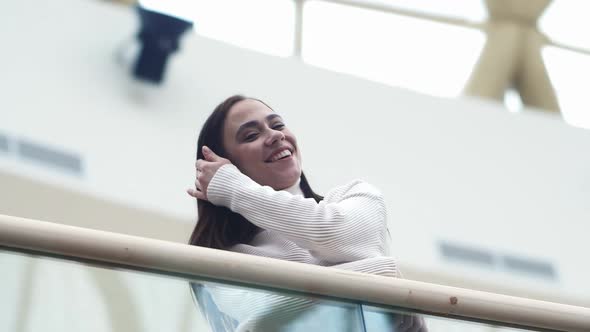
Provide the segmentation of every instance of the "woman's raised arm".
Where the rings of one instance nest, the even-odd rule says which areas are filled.
[[[386,241],[387,237],[385,204],[381,195],[374,187],[360,180],[353,181],[329,192],[323,201],[318,203],[313,199],[297,195],[284,191],[276,191],[270,187],[260,185],[239,171],[235,166],[228,164],[219,168],[209,183],[207,190],[207,199],[215,205],[224,206],[241,215],[260,228],[277,232],[311,252],[315,257],[334,263],[352,261],[384,255],[386,251]]]

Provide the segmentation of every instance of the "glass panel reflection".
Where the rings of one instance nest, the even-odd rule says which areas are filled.
[[[452,318],[431,316],[397,308],[386,308],[331,298],[326,298],[304,294],[280,292],[269,288],[262,289],[233,285],[216,280],[208,280],[160,271],[135,271],[116,266],[99,265],[37,256],[0,250],[0,266],[2,277],[0,308],[0,331],[155,331],[169,330],[178,331],[251,331],[283,331],[287,332],[314,331],[377,332],[388,331],[502,331],[515,329]]]
[[[358,304],[325,300],[307,296],[287,295],[269,291],[257,290],[214,283],[191,283],[199,307],[211,326],[213,332],[234,331],[278,331],[293,332],[316,331],[336,332],[343,331],[364,331],[360,308]]]
[[[400,309],[392,309],[367,305],[362,305],[362,308],[366,332],[416,331],[443,332],[479,332],[522,331],[536,331],[533,329],[520,329],[509,327],[505,327],[462,320],[413,313],[409,311]]]

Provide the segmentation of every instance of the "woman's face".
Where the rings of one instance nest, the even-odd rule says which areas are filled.
[[[223,138],[224,147],[230,160],[246,175],[261,185],[267,185],[276,190],[281,190],[294,185],[301,175],[301,160],[295,136],[286,126],[281,117],[264,104],[256,100],[246,99],[235,104],[230,110],[224,123]]]

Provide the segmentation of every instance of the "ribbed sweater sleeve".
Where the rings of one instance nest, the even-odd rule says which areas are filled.
[[[307,198],[284,191],[276,191],[268,186],[262,186],[243,174],[234,165],[224,165],[216,173],[210,182],[207,191],[207,196],[210,202],[219,206],[224,206],[241,215],[260,228],[277,232],[309,251],[313,256],[333,263],[348,262],[386,254],[386,217],[384,201],[380,193],[372,186],[360,180],[354,181],[330,191],[319,204],[312,198]]]

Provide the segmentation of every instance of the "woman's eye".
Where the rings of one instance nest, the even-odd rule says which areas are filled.
[[[280,130],[284,128],[286,126],[282,123],[278,123],[276,124],[271,128],[275,130]]]
[[[246,135],[245,138],[246,141],[252,141],[256,139],[257,135],[256,133],[253,133]]]

